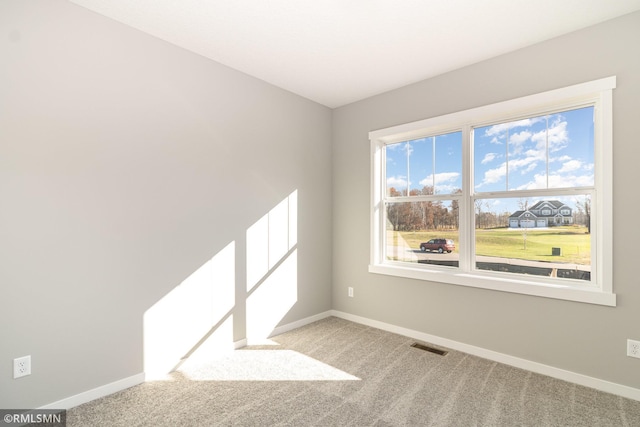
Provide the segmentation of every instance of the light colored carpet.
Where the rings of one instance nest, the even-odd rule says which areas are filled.
[[[148,382],[72,409],[67,412],[67,426],[419,426],[640,426],[640,402],[616,396],[455,351],[442,356],[411,347],[412,339],[340,319],[331,317],[273,338],[273,345],[250,346],[206,363],[186,364],[166,381]]]

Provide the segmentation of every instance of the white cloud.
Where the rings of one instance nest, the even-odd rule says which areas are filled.
[[[556,120],[548,129],[548,135],[547,130],[543,130],[535,134],[531,137],[532,141],[536,142],[540,148],[545,147],[548,137],[549,148],[549,152],[555,152],[565,148],[569,140],[566,121]]]
[[[406,189],[407,187],[407,182],[406,177],[402,176],[394,176],[396,177],[391,177],[387,178],[387,186],[388,188],[393,187],[397,190]]]
[[[544,117],[537,117],[533,118],[525,119],[507,123],[502,123],[489,127],[485,132],[486,136],[500,135],[500,137],[505,137],[501,135],[507,131],[522,127],[529,127],[540,121],[544,119]]]
[[[578,160],[571,160],[566,162],[562,164],[562,166],[558,171],[558,173],[565,173],[574,171],[579,170],[582,166],[582,162]]]
[[[536,162],[532,162],[523,170],[521,172],[522,175],[525,175],[531,172],[536,169],[537,165],[537,163]]]
[[[537,167],[539,160],[537,157],[532,156],[528,157],[525,157],[518,159],[509,160],[509,168],[510,174],[519,170],[523,174],[530,173]],[[495,168],[485,171],[483,181],[475,188],[480,188],[485,185],[497,183],[505,177],[507,172],[507,166],[505,161],[501,165]]]
[[[508,164],[510,172],[514,172],[523,168],[525,168],[525,170],[530,169],[532,164],[534,165],[533,167],[535,168],[536,163],[540,160],[539,153],[534,151],[531,155],[526,157],[510,160],[509,160]]]
[[[458,190],[460,190],[460,186],[450,185],[438,185],[436,189],[436,194],[451,194]]]
[[[502,163],[498,168],[490,169],[485,172],[483,181],[476,187],[479,188],[487,184],[492,184],[500,181],[506,174],[506,163]]]
[[[486,153],[484,157],[481,162],[481,164],[486,164],[494,160],[497,156],[497,154],[495,153]]]
[[[442,185],[446,183],[450,183],[456,181],[459,177],[461,173],[455,172],[448,172],[444,173],[440,173],[435,175],[435,184],[438,185]],[[434,175],[431,174],[419,182],[421,186],[429,186],[433,184],[434,180]]]
[[[388,151],[394,151],[398,150],[406,153],[407,152],[410,154],[408,155],[412,154],[413,150],[413,146],[408,142],[402,142],[400,143],[389,144],[384,147]]]
[[[593,185],[593,175],[568,175],[550,174],[548,181],[549,188],[563,188],[587,186]],[[534,189],[547,188],[547,180],[545,174],[536,174],[533,180],[518,187],[517,190],[529,190]]]
[[[518,190],[530,190],[535,189],[546,188],[547,184],[546,178],[546,174],[536,174],[534,177],[533,181],[528,182],[516,188]]]
[[[564,155],[556,158],[550,158],[550,162],[560,161],[561,162],[565,162],[573,159],[569,156],[568,155]]]
[[[527,131],[520,131],[522,132],[512,134],[509,139],[510,144],[520,145],[524,142],[528,141],[532,136],[533,135],[531,132]]]
[[[560,175],[554,174],[549,176],[549,187],[552,188],[577,187],[586,186],[590,186],[594,184],[592,175]]]

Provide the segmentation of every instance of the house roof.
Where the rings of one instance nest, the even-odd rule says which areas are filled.
[[[525,213],[529,213],[531,215],[532,219],[535,219],[539,217],[528,210],[519,210],[515,212],[508,218],[518,218],[522,217]]]
[[[544,218],[554,218],[557,216],[562,216],[561,214],[543,215],[537,215],[530,211],[542,209],[546,205],[550,205],[552,208],[559,209],[563,207],[569,207],[565,204],[557,200],[543,200],[534,204],[533,206],[526,210],[519,210],[515,212],[508,217],[511,219],[518,219],[522,217],[525,213],[529,213],[533,219]]]
[[[544,200],[536,203],[530,208],[528,209],[533,210],[540,209],[546,204],[552,205],[554,208],[558,209],[562,207],[567,205],[557,200]]]

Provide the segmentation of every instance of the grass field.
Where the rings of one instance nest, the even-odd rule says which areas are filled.
[[[524,245],[523,230],[502,229],[476,230],[476,254],[480,255],[540,261],[545,261],[571,263],[583,265],[591,265],[590,258],[591,253],[590,240],[586,227],[578,226],[563,226],[539,230],[528,229],[526,235],[526,250]],[[459,239],[458,232],[454,230],[448,231],[432,231],[398,232],[388,231],[388,244],[396,244],[402,241],[412,248],[419,249],[421,242],[425,242],[433,238],[444,238],[453,239],[456,244],[456,253],[459,248]],[[562,256],[552,256],[553,247],[561,248]]]

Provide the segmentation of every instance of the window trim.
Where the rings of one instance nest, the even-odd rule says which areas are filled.
[[[544,297],[611,306],[616,306],[616,296],[613,292],[612,255],[613,248],[612,181],[613,168],[612,153],[613,132],[612,125],[612,92],[616,85],[616,76],[601,79],[462,111],[369,132],[371,144],[371,204],[370,257],[369,272],[373,273]],[[593,103],[597,124],[594,136],[595,179],[593,192],[597,195],[597,203],[592,204],[592,220],[594,224],[596,246],[594,267],[595,279],[585,285],[572,285],[553,280],[540,279],[528,280],[527,276],[484,271],[472,268],[473,232],[470,219],[473,211],[472,202],[476,196],[491,197],[491,192],[472,194],[471,185],[473,169],[469,129],[487,124],[544,114],[553,110],[564,111]],[[460,248],[466,248],[460,257],[459,267],[455,268],[384,260],[384,196],[386,189],[383,149],[386,145],[459,130],[463,130],[463,196],[459,199],[460,219]],[[442,195],[449,200],[452,195]],[[563,189],[558,189],[557,193],[563,193]]]

